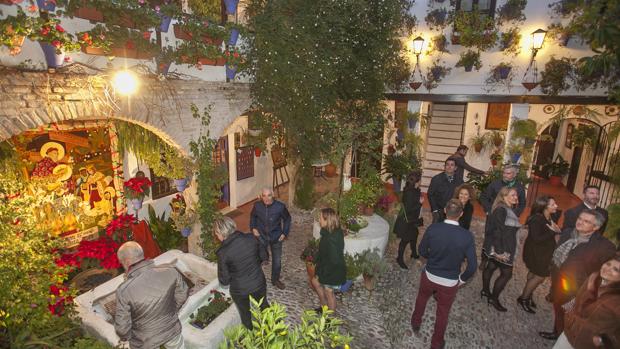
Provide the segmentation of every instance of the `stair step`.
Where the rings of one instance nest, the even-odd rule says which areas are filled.
[[[428,139],[426,143],[427,143],[427,148],[426,146],[427,151],[441,152],[454,153],[456,149],[460,144],[460,139],[444,139],[434,138],[432,139]],[[434,148],[438,146],[444,148]]]
[[[438,116],[433,116],[431,120],[431,125],[434,123],[440,124],[455,125],[462,125],[463,123],[463,119],[461,118],[448,117]]]
[[[425,159],[427,160],[438,161],[444,161],[454,153],[434,152],[427,152],[425,155]]]
[[[433,122],[430,126],[429,130],[449,131],[461,132],[462,130],[462,124],[442,124]]]
[[[461,136],[461,132],[447,131],[442,131],[430,130],[428,134],[429,139],[430,138],[439,138],[453,140],[458,139],[460,142]]]
[[[461,112],[465,111],[466,105],[464,104],[433,104],[433,110],[450,111],[461,111]]]

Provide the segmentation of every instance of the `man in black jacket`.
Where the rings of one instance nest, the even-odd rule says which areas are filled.
[[[456,162],[452,159],[446,159],[444,166],[444,171],[432,177],[428,190],[428,198],[432,213],[433,219],[433,223],[441,222],[445,218],[444,209],[447,202],[452,198],[454,191],[459,185],[463,184],[463,179],[455,176]]]
[[[460,285],[472,277],[475,272],[477,263],[473,236],[471,232],[459,226],[458,221],[463,211],[463,205],[456,199],[451,199],[445,206],[446,221],[439,223],[434,223],[428,227],[419,246],[419,254],[428,260],[422,273],[418,294],[416,298],[414,311],[411,318],[411,326],[415,333],[419,331],[426,305],[431,295],[435,295],[437,302],[436,316],[434,330],[431,342],[431,349],[443,348],[445,344],[444,339],[444,334],[447,327],[450,309]],[[466,259],[468,265],[462,273],[461,266]]]
[[[526,201],[526,197],[525,188],[523,184],[519,182],[516,178],[518,171],[518,166],[512,165],[506,165],[503,170],[501,179],[498,179],[491,182],[481,194],[479,200],[484,209],[485,212],[488,216],[491,212],[493,203],[500,190],[505,186],[515,188],[517,192],[519,201],[517,205],[513,210],[516,215],[520,216],[525,209]]]
[[[280,281],[282,249],[283,240],[288,236],[291,224],[291,217],[284,203],[278,201],[273,198],[273,191],[269,188],[264,188],[261,193],[261,200],[256,202],[253,207],[250,217],[250,228],[252,232],[265,246],[269,246],[271,250],[272,264],[271,281],[273,285],[280,289],[284,289],[285,285]]]
[[[266,296],[266,280],[260,264],[268,259],[266,247],[253,236],[237,231],[235,222],[227,216],[217,220],[214,225],[215,235],[222,243],[216,252],[218,259],[218,279],[221,285],[225,286],[230,285],[230,294],[238,310],[243,325],[248,329],[252,329],[250,296],[259,302],[262,298],[261,308],[263,309],[269,306]]]
[[[603,216],[604,222],[599,230],[600,234],[605,232],[608,219],[608,211],[598,205],[600,198],[600,190],[597,186],[589,185],[583,189],[583,202],[580,204],[568,210],[564,214],[563,230],[569,230],[575,228],[576,220],[581,212],[588,209],[595,210]]]
[[[465,157],[467,153],[469,148],[465,145],[459,145],[456,152],[448,158],[454,160],[456,165],[455,176],[456,178],[460,178],[461,181],[464,181],[464,169],[472,173],[479,175],[484,175],[485,172],[474,167],[470,165],[465,161]]]

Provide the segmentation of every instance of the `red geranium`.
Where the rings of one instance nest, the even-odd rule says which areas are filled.
[[[56,27],[55,25],[57,31],[63,33],[61,32],[65,32],[64,28],[58,24],[56,24]]]

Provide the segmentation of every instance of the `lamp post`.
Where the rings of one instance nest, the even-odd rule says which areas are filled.
[[[547,31],[539,28],[535,31],[531,33],[532,37],[532,56],[528,67],[523,77],[522,85],[529,91],[533,89],[538,86],[537,76],[538,72],[536,62],[536,57],[537,53],[543,46]],[[533,77],[531,81],[526,81],[526,76],[530,71]]]
[[[419,57],[422,52],[423,47],[424,43],[424,38],[418,35],[413,41],[413,51],[416,57],[416,62],[413,70],[412,77],[412,81],[408,84],[414,91],[418,89],[422,84],[423,79],[419,65]],[[417,70],[420,76],[420,81],[416,81],[415,76]]]

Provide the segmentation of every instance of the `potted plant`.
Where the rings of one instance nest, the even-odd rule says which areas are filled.
[[[39,30],[31,33],[28,37],[33,40],[38,41],[45,56],[46,61],[48,68],[56,68],[61,66],[65,60],[65,53],[79,50],[80,46],[74,39],[72,35],[66,32],[66,31],[60,24],[60,20],[53,17],[42,23]]]
[[[384,166],[381,173],[388,174],[393,181],[393,188],[394,192],[400,192],[402,179],[410,173],[413,169],[413,165],[410,160],[406,155],[401,152],[395,152],[392,154],[388,154],[384,156]]]
[[[112,41],[107,29],[105,26],[99,24],[88,31],[77,33],[78,44],[80,44],[82,52],[87,54],[100,55],[106,55],[111,53],[111,49]]]
[[[447,50],[448,42],[448,41],[446,37],[442,32],[441,34],[437,35],[432,38],[433,48],[438,52],[440,52],[449,53],[448,48]]]
[[[88,20],[92,22],[104,22],[104,17],[103,13],[100,9],[104,4],[99,0],[72,0],[67,3],[64,13],[71,18],[75,17],[84,19]]]
[[[489,71],[485,80],[485,85],[484,89],[488,92],[492,91],[499,87],[502,87],[507,90],[510,91],[515,74],[511,63],[501,62],[496,65]]]
[[[182,11],[177,1],[167,0],[159,0],[155,1],[151,0],[151,4],[156,14],[160,19],[160,23],[157,31],[164,32],[168,32],[172,19],[179,16]]]
[[[243,26],[240,24],[236,23],[232,23],[228,22],[225,26],[229,33],[229,38],[227,42],[228,46],[235,46],[238,40],[238,38],[241,33],[241,32],[245,30]]]
[[[444,8],[438,8],[429,11],[424,19],[431,30],[440,30],[446,27],[448,23],[448,11]]]
[[[455,67],[464,67],[466,72],[471,72],[474,66],[478,72],[482,65],[480,59],[480,54],[478,51],[468,50],[460,54],[460,60],[456,63]]]
[[[502,162],[503,157],[500,152],[501,151],[496,149],[490,156],[490,158],[492,166],[496,166]]]
[[[372,216],[374,213],[374,206],[383,189],[383,183],[378,173],[365,173],[359,183],[354,183],[351,190],[352,194],[356,197],[362,209],[362,213],[367,216]]]
[[[380,254],[379,249],[375,248],[372,252],[370,249],[364,250],[360,255],[360,268],[363,276],[365,288],[370,291],[374,289],[374,282],[375,278],[386,272],[388,266],[387,264]]]
[[[300,259],[305,263],[309,279],[314,278],[315,274],[315,264],[318,252],[319,243],[320,239],[310,239],[307,243],[300,256]]]
[[[142,207],[142,203],[146,195],[149,195],[152,184],[148,178],[144,177],[134,177],[129,180],[124,182],[124,193],[126,198],[130,200],[134,209],[138,210]]]
[[[226,9],[226,13],[230,15],[236,13],[239,0],[224,0],[225,7]]]
[[[190,314],[190,324],[199,329],[204,329],[221,314],[231,306],[232,300],[224,295],[225,294],[214,289],[210,291],[210,296],[207,305],[199,307],[195,313]]]
[[[504,138],[501,132],[499,131],[491,131],[488,135],[489,138],[492,144],[496,147],[500,147],[502,144],[504,140]]]
[[[512,69],[512,65],[509,63],[501,62],[493,68],[494,73],[497,77],[498,79],[503,80],[507,79]]]
[[[563,26],[561,23],[553,23],[548,27],[547,32],[548,30],[547,36],[555,39],[559,46],[563,46],[563,47],[567,46],[570,40],[574,34],[572,30],[568,27]]]
[[[176,152],[176,149],[170,149],[167,151],[175,152],[166,156],[168,171],[166,171],[166,176],[173,179],[176,187],[179,192],[183,192],[185,190],[195,168],[194,163],[188,158],[182,156]]]
[[[540,86],[543,93],[554,96],[559,94],[561,92],[568,90],[570,86],[567,80],[574,77],[574,71],[575,59],[564,57],[557,59],[553,55],[545,65],[545,69],[541,73]]]
[[[486,134],[477,134],[472,137],[471,137],[469,141],[471,146],[473,147],[476,153],[481,153],[484,148],[486,147],[487,143],[487,138],[488,138]]]
[[[32,33],[40,30],[42,22],[40,17],[36,17],[28,16],[18,7],[16,16],[8,16],[5,18],[0,20],[0,45],[6,46],[10,51],[8,52],[12,55],[16,55],[21,52],[21,48],[26,37],[27,37]]]
[[[185,209],[174,211],[176,210],[171,210],[170,216],[176,228],[181,234],[182,236],[187,238],[191,233],[193,225],[197,222],[198,218],[197,213],[193,209],[183,208]]]
[[[558,154],[555,161],[543,167],[543,170],[547,175],[549,179],[549,184],[555,186],[560,186],[562,179],[565,175],[569,173],[570,169],[570,164],[566,161]]]
[[[523,22],[526,18],[523,12],[527,4],[527,0],[507,0],[506,3],[498,8],[497,13],[497,19],[499,24],[510,22]]]
[[[493,17],[481,14],[477,9],[470,11],[457,11],[454,17],[454,26],[455,30],[458,34],[458,43],[466,47],[474,47],[481,51],[485,51],[493,47],[497,39],[497,31]]]
[[[224,65],[225,60],[219,48],[213,45],[209,45],[200,41],[187,41],[180,44],[176,49],[177,63],[193,65],[200,69],[201,65]]]
[[[238,48],[234,47],[225,51],[226,65],[226,75],[228,79],[232,80],[235,76],[240,65],[243,64],[243,58]]]
[[[439,82],[441,82],[446,75],[451,71],[451,68],[448,68],[443,65],[436,59],[431,67],[427,68],[427,72],[426,77],[424,84],[427,90],[431,90],[437,87]]]
[[[585,148],[594,149],[598,141],[599,136],[599,132],[596,126],[590,125],[581,124],[573,131],[572,140],[573,145]],[[573,110],[574,113],[574,107]]]
[[[519,28],[514,27],[500,34],[500,46],[502,51],[507,54],[515,55],[519,54],[520,50],[520,46],[521,34]]]

